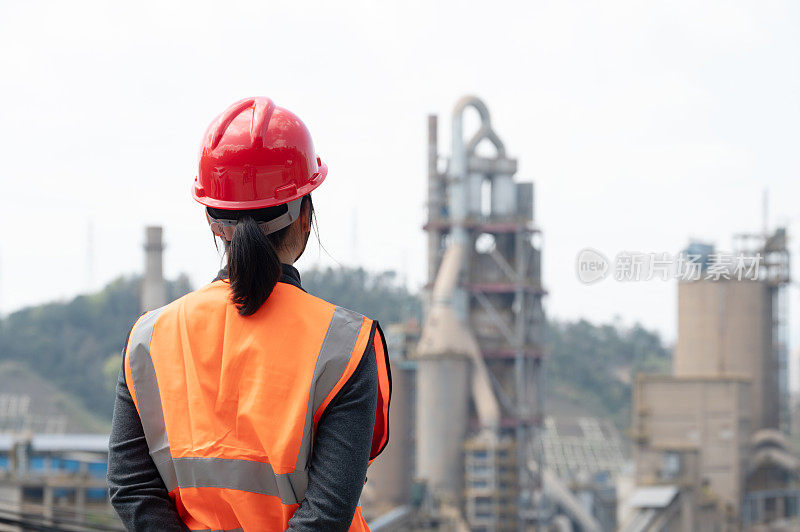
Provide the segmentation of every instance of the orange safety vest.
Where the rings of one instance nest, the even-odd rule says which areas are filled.
[[[355,370],[371,342],[374,349],[379,375],[379,392],[370,461],[382,451],[388,440],[388,409],[391,390],[391,378],[385,341],[376,321],[317,298],[292,285],[279,282],[261,308],[253,316],[241,317],[230,300],[229,282],[216,281],[164,307],[144,314],[135,324],[128,342],[124,366],[127,385],[139,414],[150,453],[180,515],[190,530],[219,531],[261,531],[284,530],[305,494],[317,423],[328,405]],[[369,530],[358,506],[349,530]]]

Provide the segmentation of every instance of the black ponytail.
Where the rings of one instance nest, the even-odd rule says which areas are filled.
[[[247,316],[254,314],[268,298],[280,278],[282,271],[281,264],[273,244],[260,228],[252,216],[245,216],[239,219],[227,250],[227,263],[232,293],[232,300],[237,307],[240,315]]]
[[[236,306],[240,315],[247,316],[254,314],[268,298],[282,275],[282,267],[276,249],[283,245],[290,226],[286,227],[268,235],[264,234],[258,224],[276,218],[288,211],[286,204],[255,210],[244,210],[238,211],[207,208],[209,215],[215,219],[238,220],[230,242],[226,244],[227,258],[227,268],[232,293],[231,300]],[[304,196],[300,213],[308,202],[310,222],[314,219],[313,215],[314,211],[310,196]]]

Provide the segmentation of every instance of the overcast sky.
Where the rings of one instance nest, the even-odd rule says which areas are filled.
[[[3,312],[97,288],[118,275],[142,271],[143,226],[156,223],[165,226],[167,277],[186,272],[197,287],[211,278],[220,264],[200,208],[189,196],[199,142],[208,123],[232,101],[262,94],[297,113],[311,129],[317,150],[331,168],[328,179],[314,196],[325,253],[312,246],[299,264],[301,270],[317,264],[358,264],[372,270],[397,269],[415,290],[425,279],[424,217],[427,113],[440,115],[441,146],[449,146],[449,120],[453,104],[465,93],[483,97],[509,154],[519,159],[519,175],[536,183],[536,220],[544,233],[544,280],[548,288],[547,312],[554,317],[641,323],[675,339],[675,281],[579,283],[575,274],[575,255],[587,246],[612,256],[621,251],[678,252],[692,236],[729,247],[733,232],[760,230],[762,189],[770,189],[770,223],[788,223],[792,238],[800,228],[800,7],[797,2],[668,1],[392,2],[47,2],[6,0],[0,3],[0,156],[4,231],[0,235],[0,308]]]

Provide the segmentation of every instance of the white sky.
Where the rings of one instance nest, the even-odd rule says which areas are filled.
[[[200,208],[189,196],[200,138],[209,121],[235,99],[264,94],[300,115],[312,131],[317,150],[331,168],[328,179],[315,195],[323,243],[333,258],[343,264],[399,270],[415,289],[425,280],[424,216],[427,113],[440,114],[441,146],[449,146],[449,113],[459,96],[472,92],[485,100],[510,155],[519,158],[521,176],[536,180],[536,218],[544,233],[544,280],[550,292],[546,310],[556,317],[642,323],[675,338],[675,282],[579,284],[573,267],[579,249],[593,247],[612,257],[620,251],[677,252],[694,236],[729,247],[731,233],[761,228],[761,190],[770,189],[772,223],[788,222],[792,237],[800,227],[800,4],[793,2],[671,1],[571,2],[365,2],[45,2],[6,0],[0,4],[0,178],[5,231],[0,234],[0,308],[3,312],[97,288],[118,275],[142,270],[143,225],[165,225],[167,276],[187,272],[196,286],[213,277],[219,262]],[[333,263],[312,245],[299,267]],[[91,278],[87,275],[89,224],[93,226]],[[795,290],[790,305],[799,306]]]

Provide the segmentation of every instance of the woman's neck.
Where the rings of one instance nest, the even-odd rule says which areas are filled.
[[[296,257],[293,251],[284,249],[276,250],[279,259],[281,263],[286,264],[293,265],[296,260]]]

